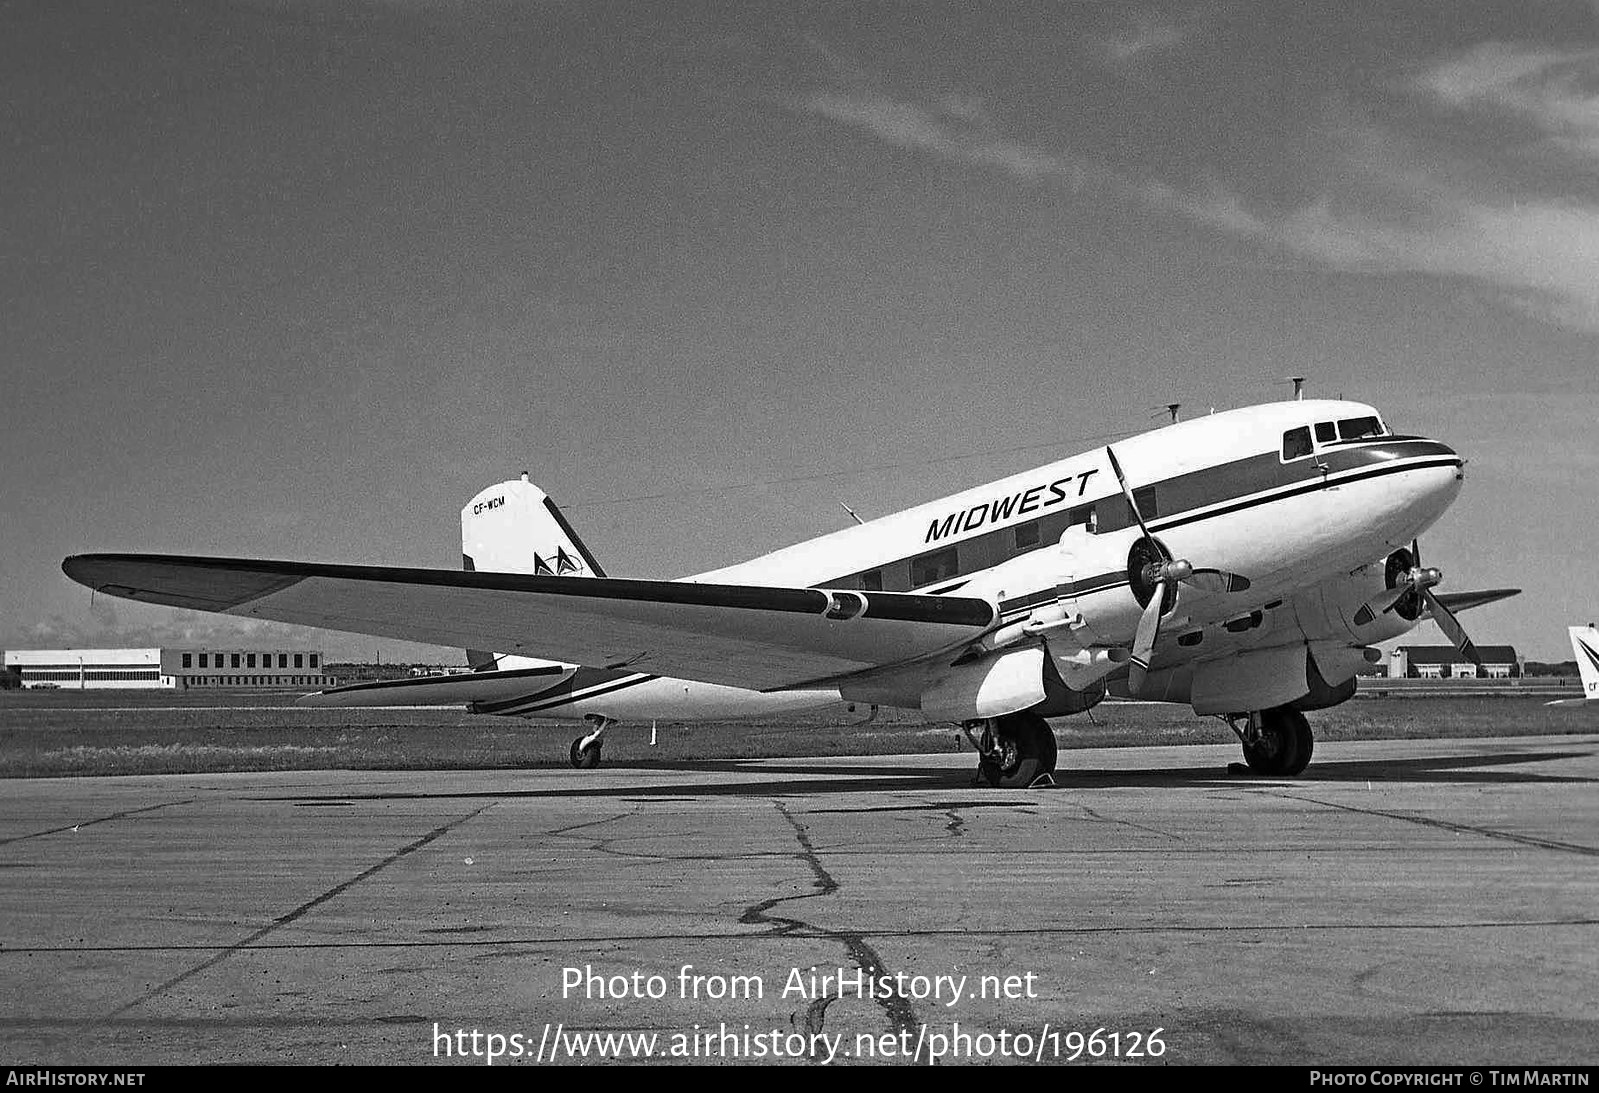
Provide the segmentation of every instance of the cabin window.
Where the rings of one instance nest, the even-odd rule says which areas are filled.
[[[1282,460],[1286,462],[1312,454],[1313,448],[1310,426],[1305,426],[1286,432],[1283,437],[1282,454]]]
[[[1320,443],[1329,443],[1337,440],[1337,432],[1334,422],[1320,422],[1315,425],[1315,440]]]
[[[1037,520],[1017,525],[1014,529],[1014,538],[1016,551],[1025,551],[1037,546],[1040,540],[1040,526]]]
[[[867,570],[860,575],[861,589],[869,591],[883,591],[883,575],[880,569]]]
[[[959,575],[958,553],[956,547],[950,547],[911,559],[911,587],[918,588]]]
[[[1134,489],[1134,499],[1139,513],[1146,522],[1160,515],[1155,485]]]
[[[1377,417],[1360,417],[1362,418],[1345,419],[1338,422],[1338,430],[1341,440],[1353,440],[1367,437],[1383,435],[1383,429]]]

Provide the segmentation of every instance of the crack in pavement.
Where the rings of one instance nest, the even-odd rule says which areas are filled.
[[[1521,835],[1489,828],[1440,820],[1414,814],[1346,805],[1288,793],[1279,792],[1272,795],[1285,799],[1353,813],[1399,820],[1461,834],[1471,834],[1508,841],[1538,848],[1599,857],[1599,848],[1530,836]]]
[[[802,931],[841,943],[855,966],[867,977],[889,976],[882,959],[866,939],[866,933],[827,929],[797,918],[775,915],[769,912],[782,903],[832,895],[842,888],[819,859],[806,827],[780,802],[773,802],[776,809],[793,830],[802,852],[796,855],[813,873],[813,891],[797,895],[777,897],[747,906],[738,921],[745,925],[776,925],[775,936],[792,936]],[[894,1031],[904,1037],[914,1037],[918,1025],[915,1011],[909,1000],[895,992],[874,995],[873,1000],[883,1011]],[[808,1033],[822,1032],[827,1007],[835,997],[812,1000],[800,1021]]]
[[[110,815],[80,822],[73,825],[69,825],[19,836],[0,838],[0,846],[54,834],[77,830],[82,827],[86,827],[108,822],[125,817],[191,803],[199,798],[189,798],[179,801],[174,801],[121,811]]]
[[[265,936],[297,920],[315,908],[335,898],[349,889],[469,821],[493,806],[489,804],[432,830],[360,873],[305,902],[242,939],[219,950],[206,960],[164,981],[133,1000],[113,1010],[109,1017],[116,1018],[162,994],[179,984],[211,968]]]

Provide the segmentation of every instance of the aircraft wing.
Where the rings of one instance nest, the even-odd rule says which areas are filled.
[[[282,561],[128,554],[94,554],[69,557],[62,564],[67,576],[100,592],[137,601],[462,648],[471,647],[769,691],[915,659],[974,639],[994,623],[997,609],[986,600],[964,597],[601,578],[581,579],[488,572],[336,565]]]

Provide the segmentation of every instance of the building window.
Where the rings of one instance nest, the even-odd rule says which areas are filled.
[[[280,653],[278,656],[278,666],[280,669],[287,668],[288,664],[288,659],[287,654]]]
[[[303,654],[298,654],[294,654],[294,667],[298,669],[303,667]]]
[[[189,653],[182,653],[182,667],[186,669],[192,668],[192,664],[193,654]]]
[[[209,655],[206,653],[199,653],[199,668],[209,668]]]
[[[230,667],[236,669],[241,666],[241,657],[239,653],[231,654],[231,660]]]
[[[313,669],[318,668],[319,655],[315,653],[309,654],[309,667]]]
[[[252,653],[246,654],[246,666],[251,669],[256,668],[256,654]]]

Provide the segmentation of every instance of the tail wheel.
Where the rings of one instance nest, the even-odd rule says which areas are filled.
[[[993,747],[979,762],[979,777],[990,785],[1002,788],[1024,788],[1031,785],[1039,776],[1052,773],[1056,765],[1058,750],[1053,731],[1045,719],[1035,714],[1019,713],[1000,717],[994,732]]]
[[[1285,706],[1258,712],[1259,726],[1255,742],[1244,746],[1244,757],[1249,768],[1258,774],[1275,777],[1295,776],[1302,772],[1310,761],[1314,746],[1313,734],[1303,713]]]

